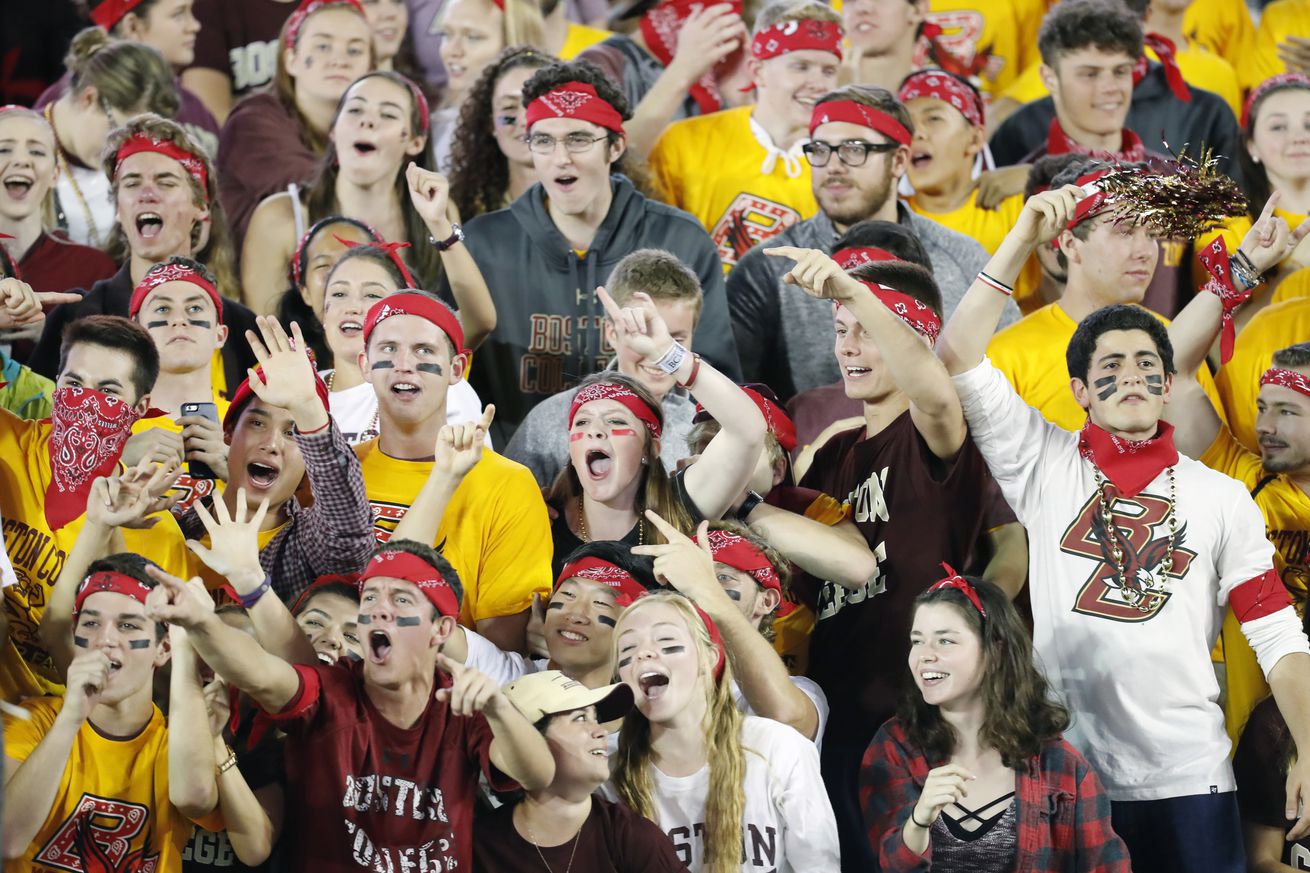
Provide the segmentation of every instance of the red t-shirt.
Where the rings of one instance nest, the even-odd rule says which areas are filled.
[[[296,666],[302,687],[283,712],[273,717],[288,734],[284,752],[289,813],[281,853],[287,871],[425,871],[468,870],[472,862],[472,823],[479,773],[484,774],[493,790],[506,791],[519,787],[490,764],[491,731],[484,717],[452,716],[447,704],[433,699],[413,727],[404,730],[390,723],[379,713],[366,694],[361,663],[342,661],[335,665]],[[449,678],[439,674],[436,688],[450,686]]]
[[[193,67],[212,69],[231,76],[233,95],[240,97],[271,81],[276,71],[278,37],[283,24],[296,7],[294,0],[197,0],[193,12],[202,25],[196,40]]]
[[[96,282],[114,275],[118,267],[110,257],[99,249],[73,242],[59,232],[42,233],[17,263],[23,279],[38,293],[67,291],[80,288],[88,289]]]
[[[532,861],[540,859],[550,870],[574,869],[591,873],[686,873],[687,867],[680,861],[674,845],[657,825],[625,807],[594,795],[591,812],[576,838],[554,847],[538,847],[522,837],[513,823],[513,806],[505,806],[478,820],[474,849],[475,869],[480,873],[516,873],[533,868]]]

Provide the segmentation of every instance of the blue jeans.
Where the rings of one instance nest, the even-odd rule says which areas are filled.
[[[1246,863],[1236,792],[1185,796],[1151,801],[1112,801],[1112,825],[1129,849],[1134,871],[1142,873],[1245,873]]]

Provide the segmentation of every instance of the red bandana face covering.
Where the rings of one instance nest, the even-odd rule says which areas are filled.
[[[1127,128],[1123,129],[1119,152],[1111,152],[1089,149],[1069,138],[1060,125],[1058,119],[1053,119],[1048,132],[1047,152],[1051,155],[1070,154],[1077,154],[1102,160],[1128,162],[1140,162],[1146,160],[1146,150],[1140,138],[1132,131]]]
[[[1089,419],[1080,431],[1078,444],[1081,455],[1096,466],[1115,487],[1120,495],[1131,498],[1139,493],[1164,470],[1177,464],[1179,457],[1173,438],[1174,426],[1161,420],[1156,436],[1148,440],[1136,441],[1120,438],[1093,424]]]
[[[51,530],[56,531],[83,514],[91,485],[95,478],[112,474],[117,465],[126,441],[131,435],[131,427],[141,416],[133,407],[120,400],[91,389],[76,387],[63,387],[53,393],[52,428],[48,444],[52,478],[45,492],[45,518]]]

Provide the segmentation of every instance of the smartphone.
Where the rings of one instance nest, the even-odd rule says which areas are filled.
[[[183,403],[181,407],[181,416],[200,416],[218,424],[218,413],[216,404],[209,402],[201,403]],[[187,471],[189,476],[194,479],[218,479],[216,474],[204,461],[190,460],[187,465]]]

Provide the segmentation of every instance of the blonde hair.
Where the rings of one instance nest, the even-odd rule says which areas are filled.
[[[690,601],[678,592],[659,590],[644,595],[625,610],[614,633],[616,654],[620,627],[636,611],[652,604],[664,604],[676,610],[685,621],[698,653],[702,673],[706,678],[707,711],[704,726],[706,755],[710,771],[705,806],[704,852],[702,870],[706,873],[735,873],[741,869],[743,831],[745,756],[741,743],[743,718],[732,693],[732,671],[725,654],[722,675],[715,682],[712,671],[718,656],[706,627]],[[635,707],[624,719],[618,743],[617,763],[612,780],[622,800],[631,808],[653,822],[656,816],[651,777],[651,723]]]
[[[504,46],[530,45],[544,49],[544,20],[538,4],[527,0],[504,0]]]
[[[171,66],[156,49],[143,44],[114,38],[98,26],[81,30],[74,38],[63,63],[71,75],[66,94],[76,94],[88,87],[94,87],[101,100],[108,106],[127,112],[139,109],[169,117],[175,116],[179,110],[180,99]]]
[[[816,20],[842,24],[843,20],[840,14],[819,0],[779,0],[769,3],[759,10],[753,29],[753,35],[767,28],[788,21]]]

